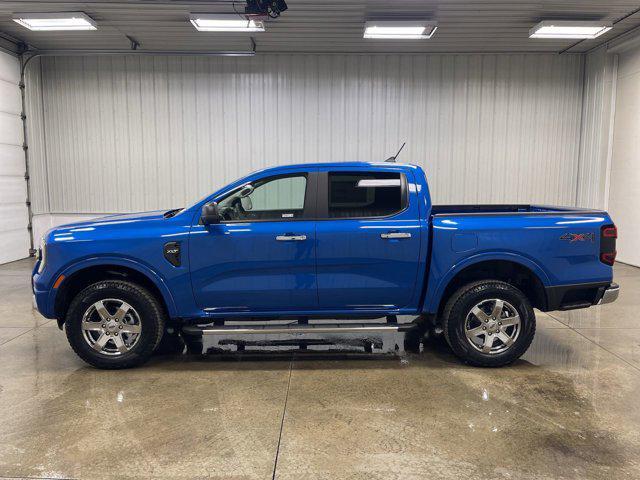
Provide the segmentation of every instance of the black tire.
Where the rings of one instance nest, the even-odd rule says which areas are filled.
[[[530,345],[535,334],[536,324],[534,311],[528,299],[519,289],[505,282],[496,280],[483,280],[470,283],[457,290],[448,300],[443,312],[443,319],[442,323],[446,341],[457,356],[469,364],[484,367],[498,367],[512,363],[526,352]],[[467,317],[475,306],[491,299],[499,299],[507,302],[516,309],[520,319],[520,332],[509,348],[499,353],[485,353],[473,347],[465,332]]]
[[[65,319],[65,329],[68,340],[75,353],[86,362],[95,367],[103,369],[123,369],[140,365],[148,360],[155,349],[159,344],[163,335],[166,316],[163,309],[155,296],[141,286],[127,281],[115,280],[106,280],[92,284],[77,294],[71,303]],[[82,328],[83,316],[94,303],[106,299],[116,299],[126,301],[139,314],[141,327],[138,341],[126,352],[112,356],[103,353],[93,349],[84,337]]]

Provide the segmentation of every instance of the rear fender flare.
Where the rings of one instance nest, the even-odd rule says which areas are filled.
[[[550,281],[547,274],[542,267],[532,260],[522,255],[508,252],[487,252],[469,257],[452,267],[441,279],[431,295],[427,295],[423,309],[424,312],[432,313],[436,313],[440,304],[443,295],[447,287],[457,274],[466,268],[482,262],[500,260],[507,261],[519,264],[531,270],[539,279],[545,287],[550,285]]]

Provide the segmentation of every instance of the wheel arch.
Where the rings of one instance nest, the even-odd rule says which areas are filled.
[[[452,268],[442,279],[428,307],[431,312],[440,315],[447,300],[453,292],[463,285],[470,282],[483,279],[501,280],[516,286],[527,296],[534,307],[545,311],[547,303],[547,296],[545,286],[549,284],[548,276],[536,263],[524,257],[513,255],[502,255],[498,256],[479,256],[468,260]]]
[[[172,295],[161,277],[155,272],[146,266],[134,261],[123,259],[102,258],[98,259],[85,260],[66,269],[62,273],[64,279],[55,293],[53,301],[53,310],[59,326],[62,327],[67,310],[75,295],[87,286],[91,284],[102,280],[113,279],[127,280],[142,286],[151,292],[158,300],[168,316],[173,318],[176,314],[176,308]]]

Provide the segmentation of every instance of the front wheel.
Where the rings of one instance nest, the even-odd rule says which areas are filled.
[[[484,280],[467,284],[455,292],[448,301],[443,312],[443,328],[446,340],[456,355],[468,363],[478,366],[495,367],[509,364],[524,354],[530,345],[535,334],[535,315],[529,300],[519,289],[505,282],[494,280]]]
[[[67,338],[74,351],[86,362],[98,368],[109,369],[127,368],[139,365],[147,361],[160,341],[164,330],[165,314],[157,299],[144,288],[131,282],[116,280],[104,280],[89,286],[83,290],[73,299],[66,316],[65,327]]]

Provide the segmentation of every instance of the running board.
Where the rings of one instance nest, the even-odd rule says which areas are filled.
[[[303,324],[281,325],[259,325],[253,326],[249,325],[233,326],[184,326],[182,330],[187,334],[196,335],[203,334],[201,335],[258,334],[307,334],[311,333],[320,334],[335,334],[382,333],[405,331],[410,329],[414,325],[410,324],[397,325],[399,324],[366,324]]]

